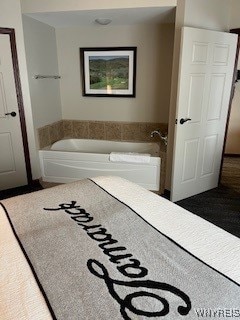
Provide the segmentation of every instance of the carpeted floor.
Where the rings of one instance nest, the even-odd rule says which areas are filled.
[[[203,218],[236,236],[240,237],[240,194],[236,192],[228,187],[222,185],[219,187],[211,190],[197,195],[180,201],[176,202],[178,205]]]
[[[12,197],[17,196],[23,194],[29,193],[43,189],[43,188],[40,183],[35,183],[34,185],[30,186],[24,186],[11,189],[0,191],[0,200],[1,200]]]
[[[221,183],[219,187],[197,195],[177,202],[178,205],[198,215],[216,225],[236,236],[240,237],[240,158],[226,157],[224,159]]]

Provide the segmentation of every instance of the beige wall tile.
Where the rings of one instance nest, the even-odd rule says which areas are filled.
[[[117,122],[105,122],[105,136],[106,140],[113,140],[120,141],[121,139],[121,124]]]
[[[64,124],[64,120],[60,120],[62,121],[58,121],[59,130],[60,130],[61,139],[65,138],[64,137],[64,130],[63,126]]]
[[[49,126],[45,126],[43,127],[38,129],[38,133],[39,147],[41,149],[51,144],[49,128]]]
[[[104,140],[105,138],[105,132],[104,123],[103,121],[99,122],[90,121],[89,124],[89,139],[95,139]]]
[[[63,129],[64,137],[70,137],[68,138],[74,137],[73,125],[73,121],[69,120],[63,120]]]
[[[88,139],[89,134],[88,125],[88,121],[74,121],[73,119],[72,123],[73,127],[73,134],[74,138],[84,139]]]
[[[166,123],[160,123],[159,126],[160,126],[160,130],[163,134],[167,134],[168,130],[168,124]]]
[[[151,137],[151,133],[152,131],[160,129],[160,131],[163,135],[167,134],[167,124],[161,123],[140,123],[140,136],[142,141],[157,142],[161,143],[160,144],[160,149],[164,151],[165,149],[166,151],[166,147],[163,140],[162,141],[158,135],[154,135],[154,137]]]
[[[139,124],[140,128],[140,137],[142,141],[150,141],[150,142],[154,141],[158,142],[159,140],[159,138],[155,137],[157,136],[151,137],[151,132],[155,130],[159,129],[159,124],[157,123],[141,123]]]
[[[122,136],[122,140],[131,141],[140,141],[141,139],[140,132],[140,128],[139,123],[122,123],[121,126]]]
[[[62,139],[64,135],[63,134],[63,125],[62,121],[57,121],[59,122],[56,122],[51,125],[49,125],[49,129],[50,137],[51,144],[57,141]]]

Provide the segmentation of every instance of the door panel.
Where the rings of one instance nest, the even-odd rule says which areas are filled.
[[[208,44],[206,43],[195,42],[194,44],[193,42],[193,54],[192,63],[199,64],[206,64],[207,60],[208,52]]]
[[[14,158],[13,148],[12,144],[11,133],[1,133],[0,136],[0,144],[3,148],[1,153],[0,154],[0,162],[1,164],[0,169],[0,173],[2,173],[11,172],[16,170]]]
[[[1,151],[0,156],[0,190],[11,188],[27,184],[27,178],[21,130],[18,109],[18,104],[15,83],[9,35],[0,34],[0,147]],[[16,116],[7,115],[5,114],[13,111],[16,112]]]
[[[217,141],[217,135],[213,135],[204,138],[203,156],[202,167],[201,177],[211,174],[213,174],[214,167],[214,163],[216,151]]]
[[[184,150],[185,148],[184,156],[183,169],[182,182],[184,182],[196,179],[196,164],[199,147],[199,139],[193,139],[185,141],[185,143]]]
[[[207,119],[208,121],[213,120],[220,120],[221,116],[221,112],[223,105],[223,97],[225,85],[225,74],[214,74],[211,76],[210,85],[209,101],[208,106],[208,114]]]
[[[175,143],[173,161],[171,199],[177,201],[191,196],[198,193],[217,187],[219,174],[224,137],[232,80],[236,50],[237,36],[232,34],[192,28],[184,27],[182,31],[182,43],[179,74],[177,109],[176,115],[177,123],[175,129]],[[190,118],[191,120],[181,124],[179,119],[185,119]]]
[[[213,46],[213,51],[214,49],[213,56],[213,65],[217,65],[226,66],[228,65],[229,56],[230,46],[228,45],[221,45],[217,44]]]
[[[202,109],[203,93],[204,89],[205,75],[203,74],[191,74],[190,77],[189,99],[187,114],[188,119],[189,118],[193,120],[191,121],[196,123],[201,121],[202,113]]]

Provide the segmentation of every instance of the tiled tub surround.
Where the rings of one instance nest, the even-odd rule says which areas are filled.
[[[149,134],[154,130],[159,129],[163,134],[167,132],[167,124],[163,123],[126,122],[90,121],[68,120],[63,120],[56,122],[38,129],[39,147],[41,150],[59,140],[67,138],[89,139],[121,141],[148,142],[156,142],[160,143],[161,170],[160,183],[160,194],[164,192],[165,183],[166,161],[166,147],[162,141],[156,136],[152,138]]]
[[[51,124],[37,129],[39,146],[39,149],[42,149],[50,145],[55,142],[64,138],[63,125],[63,121],[61,120],[62,121],[55,122]]]
[[[66,120],[62,120],[57,122],[56,122],[38,129],[39,147],[41,149],[59,140],[66,138],[92,139],[103,140],[126,141],[134,141],[159,142],[159,137],[157,136],[151,138],[150,134],[153,130],[160,129],[162,133],[167,133],[167,124],[163,123],[126,122],[90,121]],[[165,150],[163,142],[161,144],[161,150]]]

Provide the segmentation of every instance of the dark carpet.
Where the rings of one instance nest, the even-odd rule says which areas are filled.
[[[221,184],[219,187],[205,192],[188,198],[175,203],[180,206],[201,217],[238,237],[240,237],[240,193],[239,193],[228,187]]]
[[[19,187],[11,189],[0,191],[0,200],[1,200],[12,197],[24,194],[29,193],[36,191],[41,190],[43,189],[41,185],[37,182],[32,185],[29,186],[29,185]]]
[[[203,218],[238,237],[240,237],[240,157],[225,156],[223,160],[221,183],[219,187],[197,195],[177,202],[178,205]]]

